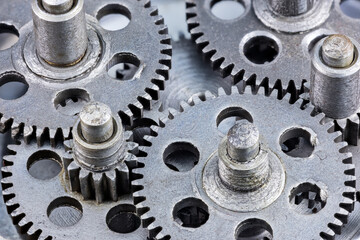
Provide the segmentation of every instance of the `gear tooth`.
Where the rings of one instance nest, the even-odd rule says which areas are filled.
[[[347,210],[340,208],[340,211],[339,209],[338,213],[335,214],[335,217],[341,221],[342,223],[346,224],[348,222],[349,212]]]
[[[104,174],[102,173],[93,173],[92,176],[91,180],[93,184],[95,196],[95,199],[97,203],[101,203],[103,202],[105,198],[104,187]]]
[[[110,171],[105,174],[106,178],[107,185],[108,187],[108,191],[110,195],[110,199],[113,201],[117,201],[118,199],[118,191],[116,181],[116,175],[115,171]]]
[[[26,124],[23,129],[23,134],[25,143],[28,144],[29,144],[35,133],[34,128],[31,126],[27,126]]]
[[[347,124],[347,120],[345,119],[338,119],[337,121],[336,119],[336,123],[342,132],[343,131],[346,129]]]
[[[124,138],[129,141],[132,141],[133,137],[133,132],[131,131],[125,131],[124,134]]]
[[[194,95],[190,98],[188,103],[191,105],[193,105],[201,103],[202,101],[199,96],[200,95],[196,94]]]
[[[7,145],[7,149],[13,152],[13,153],[17,153],[18,149],[19,149],[19,145],[12,144],[8,144],[10,145]],[[10,156],[12,155],[6,155],[8,156],[4,156],[5,159],[7,157]]]
[[[17,224],[18,226],[22,228],[26,226],[29,222],[26,218],[27,217],[23,217]]]
[[[127,143],[128,151],[132,153],[134,152],[137,152],[138,150],[139,144],[134,142],[129,142]]]
[[[292,94],[286,93],[283,98],[283,102],[284,101],[291,103],[291,95]]]
[[[244,90],[244,94],[247,94],[252,95],[253,94],[252,91],[251,86],[246,86]]]
[[[219,88],[218,90],[218,94],[219,98],[220,96],[224,96],[227,95],[224,89],[223,88]]]
[[[349,198],[346,197],[342,200],[344,201],[340,204],[340,208],[341,207],[349,212],[352,212],[354,208],[354,204],[355,204],[354,200],[353,200]]]
[[[85,200],[88,200],[92,198],[92,192],[90,186],[91,178],[88,171],[81,168],[80,169],[79,173],[80,191]]]
[[[65,150],[66,151],[72,150],[73,148],[73,141],[71,140],[67,140],[63,142]]]
[[[166,109],[168,110],[168,117],[169,119],[173,119],[178,113],[178,111],[172,108],[170,108]],[[166,118],[165,125],[167,121],[167,120]]]
[[[205,91],[205,100],[215,99],[216,97],[213,93],[209,91]]]
[[[235,95],[240,94],[239,90],[236,86],[232,86],[231,89],[231,95]]]
[[[11,118],[8,118],[4,116],[1,116],[1,113],[0,115],[0,133],[4,133],[5,132],[9,129],[10,129],[13,121]]]
[[[335,233],[336,234],[341,234],[341,229],[343,225],[343,223],[339,220],[335,218],[333,222],[328,224],[328,227],[332,229]]]
[[[67,168],[67,172],[70,180],[70,187],[71,191],[78,192],[82,191],[81,190],[80,183],[80,173],[81,169],[80,168],[75,162],[76,161],[72,161]]]
[[[322,239],[327,240],[335,240],[335,233],[332,229],[328,228],[326,232],[321,232],[320,235]]]
[[[23,129],[22,131],[23,127],[24,129],[23,124],[19,123],[14,121],[11,128],[11,134],[13,139],[15,139],[19,137],[22,133]]]
[[[183,112],[187,110],[187,109],[191,107],[189,104],[183,101],[181,101],[180,104],[180,111]]]

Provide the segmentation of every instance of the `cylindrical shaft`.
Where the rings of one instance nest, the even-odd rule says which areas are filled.
[[[82,59],[86,52],[88,44],[86,23],[84,7],[84,0],[33,0],[32,8],[33,16],[34,30],[37,54],[46,62],[51,65],[62,67],[70,66],[76,64]]]
[[[346,118],[357,112],[360,107],[360,62],[358,58],[358,54],[359,44],[355,41],[341,35],[334,35],[320,41],[315,47],[313,56],[310,83],[310,97],[313,105],[329,117],[336,119],[341,119]]]
[[[94,102],[85,106],[80,113],[80,121],[81,131],[82,135],[87,142],[92,143],[101,143],[107,141],[113,135],[114,129],[114,124],[111,109],[106,105],[98,102]]]
[[[251,123],[246,120],[241,120],[234,126],[230,130],[227,135],[227,151],[230,158],[236,161],[245,162],[254,158],[258,154],[259,150],[259,133],[256,127]]]
[[[251,123],[245,120],[243,120],[236,123],[230,130],[228,134],[219,146],[219,160],[218,164],[219,170],[219,177],[227,188],[237,191],[252,191],[258,189],[265,183],[266,183],[269,177],[270,171],[268,156],[266,151],[260,149],[259,140],[259,133],[256,127]]]
[[[314,4],[315,0],[269,0],[269,3],[273,10],[275,12],[280,15],[289,17],[293,16],[297,16],[306,13],[310,10],[311,10]]]

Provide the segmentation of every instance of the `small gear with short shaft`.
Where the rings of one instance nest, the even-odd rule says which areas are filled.
[[[133,170],[135,180],[132,183],[135,190],[134,199],[143,223],[150,230],[150,237],[157,239],[200,239],[206,235],[208,239],[240,239],[246,236],[254,239],[334,239],[347,221],[349,213],[353,210],[355,199],[355,184],[354,167],[350,153],[345,153],[346,142],[341,142],[341,133],[331,131],[335,128],[332,122],[322,124],[325,114],[311,115],[313,107],[302,110],[300,101],[293,104],[260,94],[254,95],[248,86],[242,94],[234,86],[229,96],[221,88],[217,98],[207,91],[202,99],[195,96],[190,104],[183,103],[179,113],[170,117],[163,127],[152,127],[152,136],[146,136],[145,140],[151,144],[140,149],[145,153],[139,160],[139,167]],[[287,94],[284,99],[290,100]],[[309,225],[309,218],[313,224]]]
[[[112,113],[110,107],[98,102],[93,102],[84,106],[79,118],[72,130],[73,139],[65,141],[67,152],[63,157],[64,165],[70,185],[71,190],[81,193],[85,200],[95,199],[98,204],[107,200],[117,201],[120,195],[131,193],[130,184],[130,169],[137,166],[136,154],[138,145],[125,138],[125,133],[120,118]]]
[[[146,229],[141,228],[141,221],[136,212],[136,208],[133,204],[132,195],[123,193],[116,201],[107,201],[97,204],[93,201],[85,201],[80,193],[72,191],[65,167],[67,163],[62,157],[65,151],[65,147],[62,142],[57,142],[54,147],[50,141],[50,135],[49,134],[38,143],[35,136],[27,143],[21,141],[16,145],[7,145],[10,153],[3,158],[4,165],[1,169],[2,176],[1,183],[3,189],[2,193],[7,210],[18,229],[21,238],[38,240],[67,239],[71,240],[82,239],[105,239],[116,239],[133,240],[146,239],[148,234]],[[112,176],[110,173],[103,176]],[[116,168],[111,171],[117,172]]]

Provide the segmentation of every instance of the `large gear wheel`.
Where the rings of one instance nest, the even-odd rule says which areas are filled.
[[[11,2],[1,1],[0,6],[1,11],[0,22],[18,31],[19,40],[13,47],[0,52],[0,85],[13,81],[25,84],[27,88],[26,93],[17,99],[9,100],[0,99],[1,130],[5,131],[11,127],[14,135],[23,134],[27,137],[36,129],[38,137],[49,128],[51,140],[57,136],[68,138],[72,126],[76,119],[78,113],[86,102],[99,101],[109,105],[114,112],[119,112],[123,120],[131,123],[133,116],[141,117],[142,111],[151,107],[152,101],[158,99],[158,91],[164,87],[164,81],[168,78],[171,56],[170,38],[167,34],[167,30],[162,17],[158,16],[157,9],[151,6],[149,0],[97,1],[85,1],[87,41],[89,47],[80,61],[66,68],[46,64],[43,59],[36,55],[35,43],[41,42],[32,33],[34,29],[32,18],[31,3],[32,1],[35,19],[42,17],[44,13],[39,13],[35,1],[16,0]],[[117,31],[110,31],[100,27],[99,20],[104,14],[121,13],[129,18],[130,22],[125,28]],[[129,73],[123,72],[116,75],[116,79],[108,74],[108,70],[115,65],[121,63],[134,65],[136,72]],[[121,79],[128,73],[131,79]],[[69,24],[71,31],[74,26]],[[79,0],[76,4],[83,2]],[[80,48],[81,42],[78,42]]]
[[[359,39],[360,35],[358,19],[352,19],[344,14],[340,8],[340,0],[313,1],[315,6],[306,14],[293,17],[284,16],[277,14],[272,14],[269,8],[269,2],[277,3],[286,1],[248,1],[232,1],[241,5],[244,10],[238,10],[240,16],[233,19],[220,19],[211,10],[216,4],[230,1],[204,0],[187,0],[187,20],[190,33],[203,54],[211,61],[213,68],[220,70],[224,76],[231,75],[238,81],[243,80],[271,86],[282,85],[285,89],[289,86],[301,88],[303,81],[310,79],[311,59],[310,51],[315,43],[324,36],[339,32],[355,39]],[[302,22],[302,18],[313,27],[300,28],[299,33],[293,33],[292,31],[298,29],[296,25]],[[301,1],[300,6],[305,5],[311,1]],[[287,31],[280,27],[285,24]],[[296,1],[288,1],[292,3]]]
[[[71,191],[68,181],[65,167],[66,163],[61,160],[65,152],[64,146],[60,143],[55,146],[51,146],[49,138],[38,145],[34,139],[27,144],[23,142],[19,145],[8,145],[11,154],[4,157],[5,166],[1,169],[3,175],[2,184],[4,201],[11,216],[20,233],[28,239],[103,239],[105,235],[107,239],[119,239],[134,240],[145,239],[148,234],[146,229],[141,228],[141,222],[136,213],[131,194],[124,194],[115,201],[107,201],[97,205],[92,201],[84,201],[82,195]]]
[[[311,108],[300,110],[300,103],[291,104],[261,95],[252,95],[248,87],[243,95],[234,87],[230,96],[220,89],[218,99],[207,93],[205,99],[194,98],[190,105],[182,103],[182,112],[166,122],[164,128],[154,127],[152,136],[146,138],[152,145],[141,149],[147,154],[143,159],[144,167],[133,170],[137,179],[132,183],[138,191],[134,193],[134,199],[139,209],[143,223],[150,231],[150,237],[157,239],[201,239],[205,236],[209,239],[241,239],[245,236],[251,239],[334,239],[336,234],[340,234],[342,228],[354,206],[355,192],[355,184],[354,167],[351,163],[351,154],[341,152],[347,144],[339,141],[340,132],[328,133],[333,127],[333,123],[321,124],[324,115],[311,116]],[[247,122],[244,129],[229,133],[224,139],[224,134],[233,124],[237,125],[241,122]],[[229,156],[254,158],[239,165],[235,162],[226,160]],[[229,140],[232,134],[246,133],[250,134],[246,141]],[[254,137],[260,139],[260,149],[257,154]],[[227,142],[227,154],[224,155],[223,141]],[[249,181],[241,175],[251,176],[254,181]],[[247,140],[247,148],[241,148]],[[254,124],[258,129],[258,134],[253,128]],[[283,116],[282,121],[277,120],[279,116]],[[264,158],[269,164],[263,165]],[[257,170],[252,172],[254,166]],[[269,165],[271,170],[266,170]]]

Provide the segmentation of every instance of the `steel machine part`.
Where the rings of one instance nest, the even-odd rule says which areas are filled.
[[[357,145],[359,134],[359,125],[360,121],[358,115],[360,104],[360,63],[358,50],[360,46],[358,42],[343,35],[336,34],[328,37],[318,42],[314,48],[310,86],[310,101],[315,106],[317,111],[323,112],[327,117],[335,120],[338,129],[343,131],[344,137],[350,144]]]
[[[39,145],[34,138],[27,144],[23,142],[19,145],[8,145],[12,153],[4,157],[5,166],[1,170],[4,177],[1,181],[4,199],[9,213],[23,238],[30,239],[103,239],[105,235],[107,239],[119,239],[133,240],[146,239],[148,234],[146,229],[141,228],[141,220],[137,214],[131,195],[124,195],[116,201],[108,201],[96,205],[94,201],[84,201],[83,196],[76,192],[72,192],[67,179],[65,165],[61,157],[66,150],[60,142],[55,146],[51,146],[48,134],[47,139]]]
[[[130,187],[130,171],[129,167],[136,167],[136,157],[128,152],[138,146],[126,141],[120,118],[111,112],[111,108],[101,103],[93,102],[86,105],[80,113],[79,119],[72,130],[73,140],[66,141],[65,144],[68,148],[68,153],[64,158],[64,162],[70,184],[70,189],[81,193],[85,200],[94,199],[99,203],[103,202],[107,200],[117,201],[120,195],[131,192]]]
[[[164,127],[154,127],[152,137],[146,137],[152,146],[142,147],[147,156],[139,159],[145,166],[133,170],[137,180],[132,182],[136,190],[134,197],[144,225],[148,227],[151,237],[158,239],[202,239],[205,235],[207,239],[296,239],[333,239],[341,230],[354,206],[354,191],[355,178],[353,174],[354,167],[351,163],[351,154],[341,153],[346,144],[338,141],[340,137],[340,132],[328,133],[333,128],[333,123],[321,124],[325,114],[311,115],[312,109],[300,110],[300,102],[293,105],[283,101],[261,95],[254,96],[248,88],[244,94],[238,94],[236,87],[229,96],[221,89],[217,99],[207,92],[205,100],[194,97],[191,106],[184,103],[181,112],[165,123]],[[219,126],[229,120],[234,126],[225,137],[223,131],[219,131]],[[248,174],[249,178],[242,178],[238,168]],[[276,186],[270,187],[272,178],[276,178]],[[251,208],[247,209],[238,207],[247,203]],[[262,204],[270,197],[274,197],[270,203]],[[221,166],[225,162],[227,171]],[[264,192],[259,197],[259,190]],[[240,181],[233,181],[235,177]]]
[[[35,38],[37,54],[44,60],[51,65],[60,66],[70,66],[79,62],[84,56],[88,46],[87,29],[84,5],[84,0],[64,0],[60,1],[54,0],[34,0],[32,6]]]
[[[18,31],[19,39],[17,43],[9,49],[0,51],[0,85],[10,82],[14,82],[25,85],[26,89],[19,98],[5,99],[0,98],[0,131],[6,131],[12,129],[14,137],[24,135],[26,140],[35,130],[38,137],[49,129],[52,140],[56,138],[63,139],[69,137],[71,128],[76,120],[80,111],[85,104],[94,101],[102,102],[109,106],[113,112],[119,113],[124,121],[131,124],[134,117],[141,117],[144,109],[151,109],[151,105],[157,100],[159,91],[163,89],[170,65],[171,55],[170,37],[162,19],[157,13],[157,9],[151,6],[150,1],[146,0],[135,1],[131,0],[124,0],[118,3],[111,3],[107,1],[91,1],[74,0],[71,9],[67,11],[68,1],[42,0],[33,0],[31,5],[29,1],[15,0],[10,2],[1,0],[0,7],[1,11],[0,22],[7,24]],[[120,14],[128,20],[128,24],[119,30],[107,30],[101,26],[101,19],[109,14]],[[8,10],[16,7],[17,11]]]
[[[277,0],[257,0],[251,1],[247,0],[237,1],[187,0],[187,19],[189,30],[193,39],[205,57],[210,60],[212,67],[218,70],[225,76],[231,75],[237,82],[244,80],[247,84],[268,86],[293,93],[302,88],[304,81],[310,81],[311,65],[311,53],[315,44],[321,39],[335,33],[341,33],[354,39],[360,39],[360,26],[357,20],[350,18],[342,12],[340,6],[341,0],[316,0],[312,1],[306,0],[293,0],[287,1]],[[232,3],[233,8],[222,9],[226,12],[235,11],[236,6],[237,11],[233,18],[221,18],[215,11],[220,3]]]

